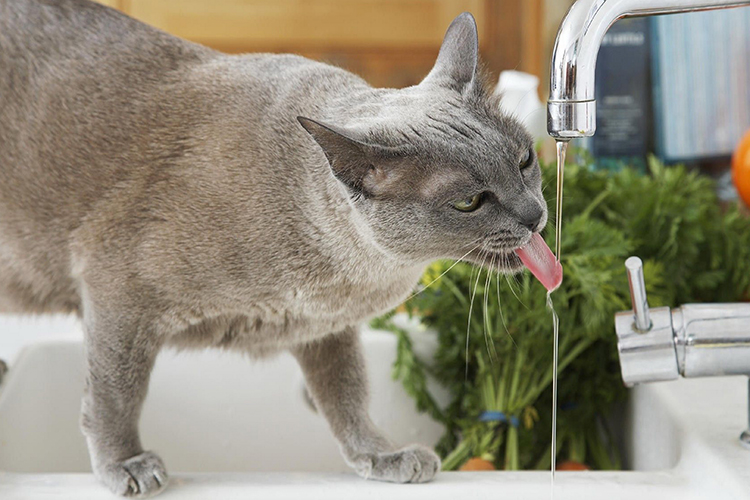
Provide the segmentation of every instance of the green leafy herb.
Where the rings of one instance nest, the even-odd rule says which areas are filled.
[[[589,164],[567,164],[565,176],[565,217],[562,244],[564,282],[552,296],[560,318],[560,337],[558,437],[559,456],[602,469],[619,468],[620,461],[604,417],[627,395],[620,378],[613,321],[614,312],[631,308],[623,262],[630,254],[642,257],[651,306],[674,305],[694,301],[734,301],[747,299],[750,288],[750,221],[735,208],[720,210],[712,180],[682,167],[665,167],[652,159],[648,176],[627,168],[615,174],[593,170]],[[456,469],[470,457],[481,456],[506,469],[548,468],[550,448],[552,351],[551,320],[545,304],[545,290],[528,273],[508,278],[461,263],[405,304],[408,311],[437,333],[439,347],[433,360],[421,360],[415,355],[409,334],[392,323],[389,316],[375,321],[374,326],[391,330],[398,336],[398,350],[393,373],[415,400],[417,407],[445,425],[446,431],[437,448],[444,458],[444,469]],[[427,377],[431,375],[447,388],[453,400],[442,409],[427,388]],[[447,269],[451,262],[433,263],[422,280],[425,286]],[[543,170],[547,184],[554,182],[554,168],[546,165]],[[503,415],[494,420],[481,417]]]

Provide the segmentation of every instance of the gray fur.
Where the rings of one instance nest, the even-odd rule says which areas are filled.
[[[292,55],[225,55],[171,36],[87,0],[0,0],[0,310],[15,312],[74,312],[83,319],[88,376],[81,421],[96,475],[116,494],[151,495],[163,489],[168,477],[159,456],[143,450],[136,428],[152,365],[161,347],[234,349],[259,357],[290,349],[302,366],[314,404],[328,421],[348,463],[365,477],[400,482],[430,481],[439,467],[439,457],[423,446],[395,449],[369,421],[367,385],[356,325],[397,305],[412,291],[426,264],[437,258],[461,258],[515,272],[521,264],[511,252],[547,222],[537,163],[521,171],[518,163],[532,140],[514,119],[501,115],[484,90],[477,69],[476,27],[470,14],[460,15],[450,27],[434,69],[420,85],[399,90],[373,88],[347,71]],[[486,202],[473,213],[459,212],[450,202],[486,191]]]

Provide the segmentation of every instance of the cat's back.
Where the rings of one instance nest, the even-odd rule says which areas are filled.
[[[179,39],[130,18],[114,10],[87,0],[0,0],[0,225],[7,219],[43,224],[51,213],[69,226],[110,188],[128,176],[133,164],[128,157],[138,144],[152,137],[151,131],[165,126],[158,105],[164,94],[160,89],[180,79],[186,65],[212,57],[209,49]]]
[[[178,83],[188,67],[214,57],[214,52],[147,26],[116,11],[87,0],[0,0],[0,276],[0,297],[6,290],[42,289],[34,295],[58,295],[57,289],[70,287],[53,277],[68,276],[68,236],[99,201],[138,172],[145,160],[143,152],[148,151],[163,138],[162,130],[171,128],[169,120],[180,120],[180,112],[164,101],[164,96],[177,94],[164,90]],[[40,283],[38,276],[50,278],[48,283]]]
[[[0,182],[0,193],[23,205],[23,200],[14,200],[11,191],[32,196],[23,190],[36,184],[37,191],[47,191],[46,196],[35,200],[37,204],[54,203],[59,212],[65,202],[74,199],[83,201],[95,197],[125,175],[123,161],[138,139],[149,137],[147,131],[160,124],[157,101],[165,94],[159,90],[180,79],[185,66],[212,56],[209,49],[179,39],[130,18],[114,10],[87,0],[0,0]],[[43,183],[51,177],[58,181],[54,189],[45,189]],[[75,195],[65,189],[77,189]]]

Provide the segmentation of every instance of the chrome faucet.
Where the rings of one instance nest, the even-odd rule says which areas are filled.
[[[594,135],[596,126],[595,77],[596,60],[603,37],[611,25],[621,18],[719,9],[750,5],[750,0],[577,0],[569,10],[559,29],[552,56],[550,76],[550,93],[548,103],[548,133],[557,140],[566,140]]]
[[[680,376],[687,377],[697,377],[731,375],[750,375],[750,303],[696,304],[687,304],[675,309],[664,307],[649,309],[643,276],[641,259],[631,256],[625,263],[629,280],[633,310],[616,313],[615,320],[622,375],[624,381],[627,385],[676,379]]]
[[[642,261],[637,257],[630,257],[625,263],[630,287],[633,310],[615,314],[615,321],[622,378],[626,385],[677,379],[681,376],[688,378],[696,377],[738,375],[750,375],[750,303],[696,304],[687,304],[675,309],[664,307],[649,309],[642,269]],[[741,435],[741,442],[750,449],[750,428]]]

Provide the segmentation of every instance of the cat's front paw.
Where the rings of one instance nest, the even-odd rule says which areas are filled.
[[[354,462],[354,466],[358,474],[365,478],[400,483],[420,483],[432,480],[440,468],[441,462],[437,454],[429,448],[421,445],[412,445],[394,452],[365,454],[358,457]]]
[[[153,496],[159,493],[167,486],[168,476],[162,460],[158,455],[147,451],[123,461],[105,465],[96,468],[95,473],[98,479],[106,485],[112,492],[121,496],[143,498]]]

